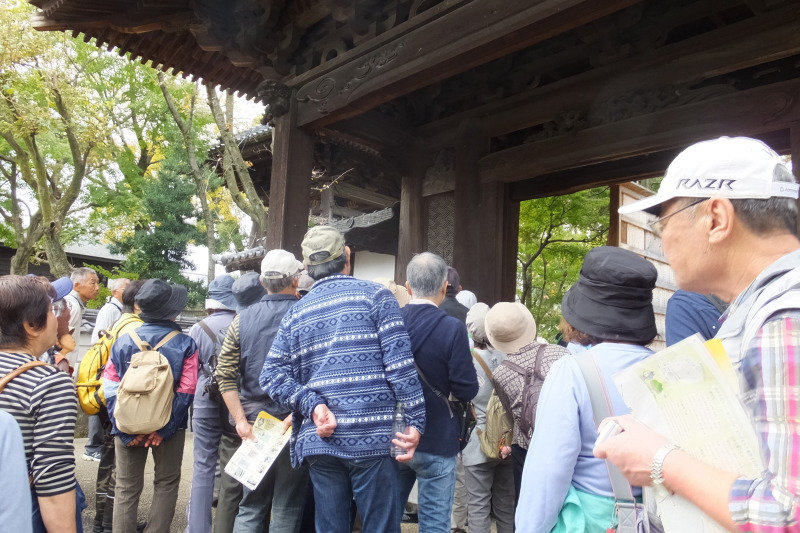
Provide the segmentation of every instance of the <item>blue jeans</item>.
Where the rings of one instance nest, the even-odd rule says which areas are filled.
[[[316,511],[316,533],[347,533],[351,531],[350,501],[354,498],[363,522],[362,532],[400,533],[401,510],[396,504],[399,492],[397,462],[388,455],[362,459],[345,459],[324,455],[307,457],[311,479],[313,483]]]
[[[420,532],[429,533],[450,533],[450,520],[455,488],[456,456],[442,456],[416,451],[411,461],[407,463],[400,463],[399,469],[401,490],[400,497],[396,506],[400,512],[404,508],[415,481],[419,484],[418,510],[419,528]]]
[[[304,464],[298,469],[292,468],[288,446],[286,446],[276,458],[270,469],[255,490],[243,489],[243,496],[239,504],[239,511],[234,524],[233,533],[261,533],[264,523],[269,523],[269,533],[298,533],[302,522],[308,479],[308,468]]]

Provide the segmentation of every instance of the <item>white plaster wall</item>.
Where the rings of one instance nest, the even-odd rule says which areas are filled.
[[[394,280],[395,262],[395,256],[367,251],[356,251],[355,268],[353,273],[354,277],[361,279],[370,280],[380,277],[382,277]]]

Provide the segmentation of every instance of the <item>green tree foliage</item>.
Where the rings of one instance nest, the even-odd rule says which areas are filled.
[[[188,258],[188,246],[202,240],[203,236],[194,223],[198,212],[191,201],[194,185],[188,175],[189,169],[173,161],[163,163],[153,177],[144,179],[142,190],[143,208],[150,223],[135,230],[133,234],[118,240],[110,248],[113,253],[126,255],[127,259],[122,266],[123,270],[137,273],[139,278],[161,278],[186,285],[190,290],[190,305],[197,305],[202,302],[203,294],[202,284],[188,280],[181,272],[195,267]]]
[[[560,308],[563,295],[577,279],[584,254],[592,248],[606,243],[609,225],[609,188],[596,188],[568,195],[549,197],[522,202],[520,209],[519,245],[518,254],[518,299],[531,310],[538,324],[540,336],[552,341],[556,336],[561,315]]]
[[[109,120],[92,86],[92,79],[97,78],[110,62],[124,60],[101,52],[92,46],[61,34],[32,31],[27,20],[33,8],[25,2],[8,2],[0,12],[0,24],[4,28],[0,50],[0,183],[0,215],[18,251],[12,262],[12,272],[25,274],[29,259],[38,246],[44,246],[53,274],[66,275],[70,270],[63,247],[66,237],[79,231],[83,205],[79,202],[85,177],[102,170],[108,140]]]

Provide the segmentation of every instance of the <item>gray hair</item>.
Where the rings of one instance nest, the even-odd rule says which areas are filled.
[[[414,256],[407,266],[406,278],[414,296],[427,297],[432,297],[438,294],[447,279],[447,263],[439,256],[430,252],[424,252]]]
[[[82,283],[86,281],[89,277],[93,275],[97,276],[97,273],[92,269],[88,267],[80,267],[73,269],[70,278],[73,283]]]
[[[345,252],[342,255],[330,261],[317,265],[307,265],[306,269],[309,276],[316,281],[335,274],[341,273],[345,266],[347,258]]]
[[[119,289],[123,288],[131,281],[127,278],[115,278],[113,279],[109,279],[107,285],[108,288],[112,293]]]
[[[267,279],[262,277],[261,280],[262,284],[265,288],[269,294],[275,294],[280,292],[290,286],[292,282],[297,276],[296,274],[285,278],[275,279]]]
[[[798,211],[796,199],[781,197],[772,197],[767,199],[731,199],[736,215],[753,232],[758,235],[762,235],[785,230],[794,235],[797,235],[797,219]],[[775,167],[773,175],[773,181],[794,183],[795,179],[793,175],[785,165],[780,164]]]

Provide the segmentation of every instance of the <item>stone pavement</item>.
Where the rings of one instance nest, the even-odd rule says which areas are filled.
[[[88,507],[83,514],[84,533],[91,533],[94,514],[94,486],[96,478],[98,463],[93,461],[84,461],[82,457],[86,438],[75,438],[76,475],[79,482],[86,495]],[[187,527],[186,512],[190,489],[192,470],[193,444],[192,433],[187,431],[187,435],[182,466],[182,474],[175,514],[173,519],[171,533],[183,533]],[[144,520],[152,500],[153,462],[149,455],[146,467],[144,489],[140,500],[139,519]],[[416,533],[418,529],[417,524],[403,524],[402,533]]]

